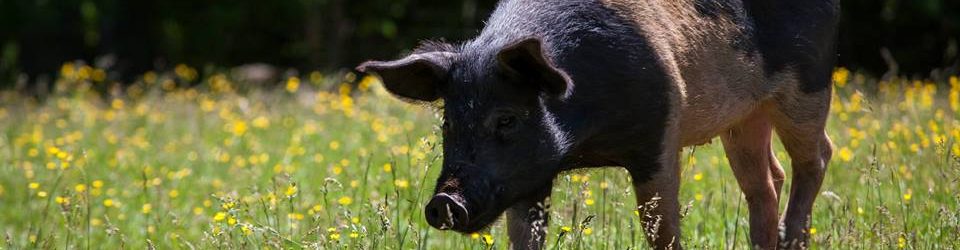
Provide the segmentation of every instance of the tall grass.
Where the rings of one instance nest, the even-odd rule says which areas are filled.
[[[8,92],[0,94],[0,230],[6,248],[239,248],[506,249],[508,240],[502,221],[482,233],[466,235],[430,229],[420,211],[431,192],[440,164],[435,108],[405,104],[386,95],[375,78],[364,77],[351,86],[357,75],[324,76],[319,73],[285,79],[280,89],[255,88],[221,73],[208,72],[209,78],[198,79],[196,70],[182,65],[172,72],[149,73],[125,90],[103,80],[104,71],[79,64],[66,64],[61,71],[54,94],[41,100]],[[955,77],[938,83],[925,80],[897,79],[881,82],[839,68],[834,76],[835,90],[828,130],[837,148],[815,208],[811,231],[813,248],[833,249],[896,248],[927,249],[960,248],[960,224],[960,145],[960,84]],[[550,201],[548,249],[635,249],[647,246],[628,175],[620,168],[575,171],[558,176]],[[736,249],[748,247],[747,208],[717,141],[682,153],[682,242],[687,248]],[[789,172],[789,158],[778,144],[775,153]],[[783,192],[789,192],[789,178]]]

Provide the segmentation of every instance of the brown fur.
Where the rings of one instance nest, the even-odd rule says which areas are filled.
[[[678,153],[682,147],[705,143],[720,134],[726,152],[739,184],[747,199],[750,212],[750,228],[752,245],[761,249],[775,249],[778,242],[778,208],[780,191],[785,175],[771,149],[772,131],[775,127],[795,164],[794,185],[791,191],[791,199],[784,218],[785,236],[781,243],[782,247],[797,248],[805,240],[813,200],[819,188],[832,148],[829,140],[823,131],[830,99],[830,90],[806,94],[801,91],[796,75],[787,72],[766,78],[761,70],[762,58],[734,49],[730,45],[742,31],[722,17],[717,20],[707,20],[697,14],[692,0],[635,2],[626,0],[602,0],[605,4],[629,20],[635,21],[641,35],[648,37],[663,58],[674,81],[671,97],[673,110],[665,137],[665,151],[661,159],[664,170],[648,183],[636,184],[638,204],[643,204],[656,195],[661,197],[659,206],[654,212],[664,216],[656,235],[648,235],[649,239],[657,249],[679,248],[679,229],[677,191],[679,187]]]

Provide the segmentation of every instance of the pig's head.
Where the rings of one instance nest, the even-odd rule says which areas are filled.
[[[510,206],[522,200],[548,192],[569,142],[544,104],[549,101],[561,101],[569,96],[573,86],[568,75],[555,66],[543,48],[543,43],[538,38],[525,38],[494,49],[455,48],[448,45],[433,45],[395,61],[370,61],[359,66],[357,70],[378,74],[382,79],[387,91],[405,100],[419,102],[432,102],[442,99],[444,116],[442,128],[444,161],[434,195],[425,208],[425,216],[430,225],[439,229],[451,229],[461,232],[473,232],[483,229],[493,222]]]

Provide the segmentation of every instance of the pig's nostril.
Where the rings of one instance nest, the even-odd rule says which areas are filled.
[[[425,216],[428,223],[433,227],[443,230],[454,228],[466,224],[468,220],[466,209],[459,200],[463,200],[459,196],[441,193],[433,197],[425,208]]]

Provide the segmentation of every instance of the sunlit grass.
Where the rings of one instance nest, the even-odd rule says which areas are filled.
[[[270,248],[505,249],[508,243],[502,222],[483,233],[464,235],[430,229],[421,212],[440,167],[435,109],[402,103],[386,95],[375,78],[363,77],[353,86],[354,75],[324,76],[318,73],[284,79],[276,90],[251,87],[227,75],[208,72],[202,80],[195,69],[180,65],[171,72],[149,72],[127,89],[105,82],[106,72],[76,63],[63,66],[53,94],[41,100],[9,92],[0,95],[0,228],[6,247],[76,248],[118,246],[129,248]],[[904,248],[935,249],[960,247],[956,237],[960,230],[960,181],[960,119],[960,84],[955,77],[937,83],[926,80],[894,79],[879,83],[840,68],[834,75],[835,93],[828,130],[837,148],[815,210],[812,231],[814,248]],[[571,172],[558,177],[551,200],[548,248],[622,249],[645,246],[629,180],[621,168]],[[684,151],[682,168],[683,242],[688,248],[744,248],[749,245],[746,206],[717,140],[711,144]],[[789,172],[789,158],[778,144],[776,154]],[[789,178],[783,192],[789,195]]]

